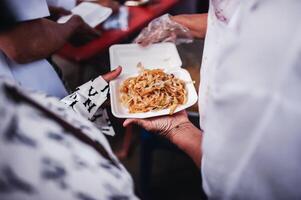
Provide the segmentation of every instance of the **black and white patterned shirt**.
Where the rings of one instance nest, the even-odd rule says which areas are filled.
[[[80,114],[94,123],[103,133],[107,135],[114,136],[115,134],[114,130],[109,119],[106,109],[99,107],[106,101],[109,88],[108,84],[100,75],[98,78],[94,79],[77,88],[75,92],[62,99],[61,101],[71,108],[76,112]]]
[[[22,90],[13,84],[0,79],[0,200],[45,200],[62,199],[67,200],[71,199],[82,200],[116,200],[137,199],[133,190],[133,182],[131,176],[117,159],[113,153],[103,133],[97,128],[91,122],[81,115],[75,113],[71,108],[70,102],[74,94],[64,99],[64,103],[55,98],[45,96],[45,95]],[[84,103],[80,100],[77,104],[83,103],[82,108],[90,107],[91,111],[89,117],[93,116],[91,113],[94,107],[96,111],[96,106],[102,103],[93,97],[90,103]],[[76,95],[82,95],[85,97],[76,99],[86,99],[85,92],[79,92],[81,89],[91,91],[86,86],[77,91]],[[93,104],[94,99],[98,104],[92,108]],[[81,110],[84,114],[87,110]],[[80,106],[76,108],[80,111]]]

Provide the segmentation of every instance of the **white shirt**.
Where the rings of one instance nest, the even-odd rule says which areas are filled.
[[[241,5],[226,7],[231,4],[231,0],[212,1],[209,14],[208,31],[202,73],[202,79],[200,101],[201,111],[201,125],[204,131],[202,170],[204,188],[210,199],[301,199],[300,187],[301,183],[301,153],[301,105],[301,27],[300,23],[301,15],[301,2],[292,0],[259,0],[241,1]],[[221,12],[216,12],[217,6],[222,6]],[[223,22],[223,17],[228,20]]]
[[[20,0],[10,0],[6,2],[10,8],[14,13],[17,19],[17,21],[24,21],[36,19],[49,16],[49,12],[46,0],[28,0],[24,1]]]
[[[106,110],[100,107],[102,103],[106,100],[107,96],[108,87],[104,80],[100,77],[81,86],[73,93],[68,96],[67,92],[62,82],[53,68],[45,59],[25,64],[18,64],[8,58],[0,50],[0,77],[3,76],[14,80],[22,86],[22,88],[25,88],[37,91],[42,91],[48,95],[60,98],[63,98],[62,101],[73,108],[73,110],[91,121],[105,134],[113,136],[115,133],[111,124]],[[32,20],[33,19],[49,15],[46,1],[30,0],[26,1],[26,5],[22,6],[25,1],[16,0],[12,0],[9,2],[11,7],[13,4],[19,17],[19,21],[25,21],[30,19],[29,14],[26,13],[31,13]]]
[[[0,75],[9,77],[14,79],[18,82],[24,87],[35,90],[43,91],[50,95],[62,98],[67,95],[67,91],[52,66],[44,59],[36,61],[31,63],[25,64],[18,64],[14,62],[8,58],[0,51]],[[35,19],[42,18],[49,15],[49,13],[47,5],[46,0],[11,0],[6,2],[8,2],[10,7],[14,10],[16,15],[19,22]]]
[[[47,4],[51,6],[60,7],[66,9],[66,10],[70,10],[76,6],[76,0],[47,0]]]

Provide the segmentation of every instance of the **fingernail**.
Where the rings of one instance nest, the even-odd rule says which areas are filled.
[[[117,70],[118,70],[119,66],[113,70],[113,72]]]

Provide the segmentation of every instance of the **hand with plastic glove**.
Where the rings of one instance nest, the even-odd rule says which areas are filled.
[[[137,43],[141,44],[142,46],[146,46],[153,43],[166,42],[173,42],[177,44],[184,43],[188,43],[193,41],[193,37],[190,33],[189,29],[176,22],[172,20],[171,19],[170,15],[166,14],[154,20],[144,29],[142,31],[138,37],[136,38],[134,42]]]
[[[165,42],[172,42],[176,44],[189,43],[193,41],[193,38],[204,38],[207,26],[207,14],[186,15],[170,16],[168,13],[152,21],[147,27],[143,29],[139,36],[135,39],[134,43],[138,43],[143,46],[147,46],[154,43]]]

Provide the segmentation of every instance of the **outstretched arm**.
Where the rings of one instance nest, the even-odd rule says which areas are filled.
[[[186,27],[190,30],[192,35],[196,38],[202,39],[205,38],[206,33],[207,29],[207,17],[208,17],[207,13],[205,14],[198,14],[182,15],[172,16],[171,19],[176,22]]]
[[[93,30],[85,24],[83,20],[78,16],[73,16],[69,21],[64,24],[59,24],[50,20],[46,19],[39,19],[25,22],[21,22],[11,29],[7,31],[0,34],[0,49],[11,59],[18,63],[26,63],[41,59],[46,58],[61,48],[66,42],[69,38],[78,32],[84,30],[87,32],[93,32]]]
[[[131,124],[136,124],[142,127],[151,132],[158,134],[163,137],[167,139],[176,145],[190,157],[199,168],[201,165],[202,152],[201,149],[202,140],[203,136],[202,131],[195,127],[189,120],[186,112],[182,111],[171,116],[166,116],[154,118],[146,119],[128,119],[124,122],[124,126],[127,126]]]
[[[142,45],[143,46],[147,46],[154,43],[167,42],[173,42],[177,44],[184,43],[188,43],[193,41],[193,38],[197,38],[201,39],[205,37],[207,29],[207,14],[182,15],[172,16],[167,14],[155,19],[149,23],[147,27],[143,29],[134,42]]]

